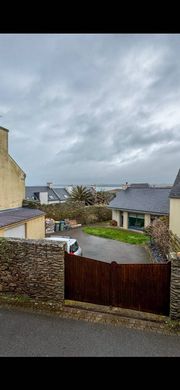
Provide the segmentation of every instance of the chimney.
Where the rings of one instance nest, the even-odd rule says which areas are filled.
[[[8,134],[9,130],[0,126],[0,153],[3,154],[8,154]]]
[[[49,187],[51,189],[53,187],[53,183],[51,182],[47,182],[47,187]]]
[[[39,199],[41,204],[48,204],[48,192],[39,192]]]

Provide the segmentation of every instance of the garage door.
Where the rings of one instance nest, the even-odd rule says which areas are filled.
[[[5,230],[4,235],[4,237],[22,238],[25,238],[25,224],[21,224],[23,225],[19,225],[16,227],[10,228]]]

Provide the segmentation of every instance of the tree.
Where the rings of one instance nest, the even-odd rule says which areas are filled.
[[[76,185],[78,186],[74,187],[71,193],[70,199],[73,201],[82,201],[86,204],[84,205],[91,205],[95,203],[95,198],[94,194],[91,190],[86,187]]]
[[[99,191],[97,192],[96,193],[96,203],[99,204],[108,204],[116,195],[106,191]]]

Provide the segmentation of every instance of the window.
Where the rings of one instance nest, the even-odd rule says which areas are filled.
[[[34,192],[33,196],[34,200],[39,200],[37,201],[41,200],[39,198],[39,192]]]
[[[120,216],[120,226],[123,227],[123,213],[121,213]]]
[[[144,215],[142,214],[131,214],[131,212],[128,216],[128,227],[129,229],[142,230],[144,229]]]
[[[75,253],[78,249],[79,248],[78,243],[76,240],[75,243],[70,246],[70,253]]]

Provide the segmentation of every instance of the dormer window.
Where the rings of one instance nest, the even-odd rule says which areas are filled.
[[[39,192],[34,192],[33,197],[34,200],[39,200]]]

